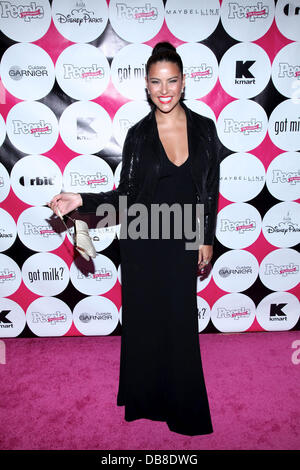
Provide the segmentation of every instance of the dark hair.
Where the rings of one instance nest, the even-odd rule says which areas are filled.
[[[176,52],[176,48],[168,42],[158,42],[154,47],[152,53],[147,62],[146,67],[146,75],[148,75],[151,65],[160,61],[164,61],[176,63],[182,75],[183,75],[183,64],[180,55]]]

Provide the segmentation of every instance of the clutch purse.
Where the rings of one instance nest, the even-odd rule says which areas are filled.
[[[73,222],[74,228],[74,235],[73,237],[68,227],[65,222],[63,217],[58,209],[57,211],[59,216],[71,237],[73,238],[75,248],[85,260],[89,261],[90,257],[95,258],[97,254],[91,239],[89,235],[88,227],[87,223],[81,220],[72,219],[72,218],[66,215],[65,217],[69,218]]]

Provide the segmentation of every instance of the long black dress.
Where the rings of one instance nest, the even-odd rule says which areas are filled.
[[[201,360],[198,333],[198,316],[196,296],[198,250],[186,250],[184,237],[180,239],[162,239],[161,229],[159,239],[121,239],[122,321],[122,330],[119,387],[116,405],[125,405],[125,421],[131,421],[142,418],[166,422],[171,431],[186,435],[207,434],[213,432]],[[175,203],[196,205],[196,193],[190,171],[190,157],[178,167],[169,160],[160,141],[162,163],[159,180],[153,202],[157,204],[166,203],[170,205]],[[197,220],[193,211],[193,230]],[[150,236],[151,218],[150,214],[148,218]],[[128,224],[133,220],[128,217]]]

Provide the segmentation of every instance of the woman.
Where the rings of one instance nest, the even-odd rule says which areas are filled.
[[[212,433],[212,426],[201,361],[198,332],[198,316],[196,291],[198,266],[203,269],[212,259],[218,197],[219,173],[218,141],[213,121],[189,110],[181,100],[185,84],[182,62],[174,47],[168,43],[160,43],[155,46],[146,66],[146,86],[148,95],[153,105],[152,111],[143,119],[129,129],[123,148],[122,167],[119,186],[114,190],[97,194],[87,193],[63,193],[55,196],[49,204],[57,215],[59,211],[64,215],[77,208],[79,212],[94,212],[101,203],[109,203],[118,208],[119,196],[127,196],[127,206],[140,202],[150,209],[155,204],[178,204],[183,208],[185,203],[193,208],[189,228],[194,231],[199,230],[195,207],[197,202],[204,205],[204,215],[201,221],[204,237],[196,249],[186,249],[186,242],[191,239],[184,235],[179,239],[174,235],[175,225],[174,218],[170,223],[170,236],[166,238],[159,226],[159,237],[137,238],[122,235],[120,239],[122,294],[122,328],[120,374],[117,404],[125,407],[125,420],[130,421],[142,418],[165,421],[171,431],[186,435],[194,435]],[[147,214],[148,234],[155,224],[149,210]],[[132,218],[128,214],[126,222],[129,228]]]

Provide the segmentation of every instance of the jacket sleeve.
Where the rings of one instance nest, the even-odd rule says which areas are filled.
[[[221,147],[214,122],[212,120],[209,124],[208,136],[210,152],[210,160],[206,183],[206,196],[204,202],[204,245],[213,245],[214,243],[217,214],[219,193],[220,160]]]
[[[92,212],[96,212],[98,206],[103,203],[112,204],[117,212],[119,208],[119,196],[127,196],[127,207],[136,199],[136,197],[138,190],[137,165],[133,142],[134,142],[133,131],[131,127],[127,133],[122,152],[122,165],[119,184],[117,188],[106,192],[94,193],[78,193],[82,196],[83,205],[77,209],[81,213]]]

